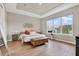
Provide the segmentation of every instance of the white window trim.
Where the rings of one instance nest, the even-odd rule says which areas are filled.
[[[73,34],[69,34],[59,33],[53,33],[51,34],[60,35],[64,35],[73,36]]]
[[[55,34],[64,35],[68,35],[73,36],[73,19],[72,22],[72,26],[71,24],[72,28],[72,34],[66,34],[62,32],[62,17],[64,16],[61,16],[61,34],[57,33]],[[67,15],[66,14],[66,16],[67,16]],[[73,15],[72,14],[72,16],[73,16]]]
[[[72,34],[66,34],[62,32],[62,17],[64,16],[59,17],[61,18],[61,28],[60,33],[53,33],[51,34],[60,35],[64,35],[73,36],[73,19],[72,22]],[[53,22],[52,21],[53,25],[52,30],[54,28],[54,20]],[[74,20],[74,16],[72,14],[73,18]],[[58,16],[57,18],[59,18]],[[55,19],[54,17],[53,21],[54,19]],[[67,16],[67,15],[66,14],[66,16]]]

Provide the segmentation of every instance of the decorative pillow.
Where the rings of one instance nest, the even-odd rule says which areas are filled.
[[[30,32],[27,30],[25,30],[25,34],[28,35],[30,35]]]
[[[21,34],[25,34],[25,32],[20,32],[19,35],[20,37]]]
[[[34,31],[29,33],[32,35],[34,35],[38,34]]]
[[[25,34],[25,32],[20,32],[20,34]]]

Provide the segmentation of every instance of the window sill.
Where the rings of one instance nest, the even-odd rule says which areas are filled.
[[[55,35],[62,35],[69,36],[73,36],[73,34],[68,34],[56,33],[52,33]]]

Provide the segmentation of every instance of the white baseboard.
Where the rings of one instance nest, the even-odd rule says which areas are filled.
[[[6,40],[9,41],[13,41],[11,40]]]
[[[67,43],[74,45],[77,45],[73,42],[68,41],[64,40],[58,39],[53,39],[51,40],[55,40]]]

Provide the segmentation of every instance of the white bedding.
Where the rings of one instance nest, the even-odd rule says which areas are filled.
[[[31,35],[21,34],[19,38],[23,41],[21,42],[28,42],[32,39],[36,38],[47,37],[43,34],[33,33],[29,34]]]

